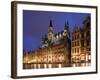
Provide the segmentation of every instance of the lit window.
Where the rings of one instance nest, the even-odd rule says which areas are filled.
[[[82,66],[85,66],[85,63],[82,63]]]
[[[91,60],[91,55],[89,55],[89,60]]]
[[[57,36],[57,40],[59,38],[57,34],[56,38]]]
[[[59,34],[59,35],[61,39],[61,34]]]
[[[86,61],[88,61],[88,55],[86,55]]]
[[[63,66],[60,64],[58,64],[59,68],[61,68]]]
[[[81,55],[81,60],[84,60],[84,55]]]

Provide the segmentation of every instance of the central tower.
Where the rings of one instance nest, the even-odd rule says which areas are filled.
[[[48,30],[48,41],[52,42],[54,39],[54,34],[53,29],[52,20],[50,20],[50,22]]]
[[[65,21],[64,32],[64,36],[68,36],[66,37],[70,38],[70,35],[69,24],[67,20],[67,24]]]

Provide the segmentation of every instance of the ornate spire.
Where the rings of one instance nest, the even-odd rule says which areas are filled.
[[[69,26],[69,22],[67,20],[67,24],[65,21],[64,31],[67,36],[70,37],[70,31]]]
[[[49,27],[53,27],[52,22],[52,20],[50,20],[50,22]]]
[[[80,29],[81,31],[81,26],[79,29],[76,23],[73,28],[73,31],[71,32],[75,33],[79,31]]]
[[[74,28],[74,32],[78,31],[78,27],[75,23]]]
[[[67,24],[65,21],[65,29],[67,29],[68,31],[69,27],[69,22],[67,20]]]
[[[44,40],[44,35],[42,35],[41,38],[41,40]]]

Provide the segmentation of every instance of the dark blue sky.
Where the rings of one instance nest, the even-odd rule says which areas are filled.
[[[32,50],[30,51],[37,49],[41,44],[41,39],[42,35],[43,35],[47,34],[48,30],[48,25],[49,27],[50,20],[52,20],[52,22],[54,30],[55,33],[63,30],[64,28],[65,22],[67,22],[68,20],[70,29],[71,33],[75,24],[79,27],[82,27],[82,23],[84,19],[88,16],[90,16],[90,14],[88,13],[77,13],[63,12],[59,12],[39,11],[27,10],[23,10],[23,47],[25,51],[29,51]]]

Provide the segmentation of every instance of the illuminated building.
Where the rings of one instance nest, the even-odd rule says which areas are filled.
[[[91,63],[91,34],[90,25],[91,27],[90,23],[91,25],[90,18],[91,17],[87,17],[86,20],[83,21],[83,26],[80,28],[79,29],[77,25],[75,25],[72,33],[71,49],[71,58],[72,66],[89,66]]]
[[[69,25],[68,21],[66,24],[65,22],[64,30],[60,32],[55,34],[54,31],[52,23],[52,22],[51,20],[48,28],[48,32],[47,36],[45,35],[46,36],[42,36],[42,41],[41,41],[42,43],[41,48],[38,49],[34,51],[32,51],[28,53],[24,53],[23,67],[24,69],[37,68],[50,68],[65,67],[71,66],[71,41],[70,36]]]

